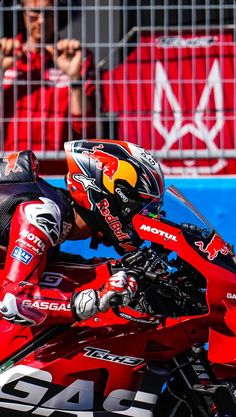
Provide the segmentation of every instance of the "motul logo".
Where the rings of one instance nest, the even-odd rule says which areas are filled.
[[[22,237],[26,238],[33,243],[35,243],[39,249],[40,248],[43,252],[46,248],[46,246],[44,242],[34,234],[25,229],[24,229],[20,232],[20,236],[24,236]]]
[[[162,236],[166,239],[175,241],[176,243],[177,241],[177,237],[174,235],[159,229],[143,224],[140,228],[140,230],[144,230],[148,232]]]

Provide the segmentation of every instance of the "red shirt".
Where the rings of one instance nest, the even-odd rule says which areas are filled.
[[[94,137],[95,131],[95,125],[94,121],[87,121],[85,117],[94,117],[94,113],[87,114],[82,116],[70,114],[69,107],[69,98],[70,96],[68,76],[59,69],[55,67],[50,55],[47,51],[43,54],[33,52],[29,52],[20,59],[18,59],[12,67],[5,71],[3,78],[3,94],[2,107],[3,121],[1,131],[3,139],[3,151],[31,149],[35,151],[46,150],[58,150],[63,149],[63,143],[68,140],[89,137]],[[92,54],[89,51],[87,55],[84,59],[81,73],[83,80],[83,94],[92,97],[94,94],[94,87],[93,78],[94,74]]]

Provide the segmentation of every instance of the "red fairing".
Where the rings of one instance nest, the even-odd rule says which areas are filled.
[[[71,292],[66,292],[59,290],[42,288],[37,284],[45,268],[47,261],[47,253],[51,246],[49,238],[37,227],[28,221],[25,214],[25,208],[33,204],[44,204],[41,200],[23,203],[18,206],[12,218],[10,232],[9,243],[6,256],[5,267],[1,272],[2,284],[0,299],[2,300],[7,293],[15,294],[17,301],[23,314],[30,318],[38,324],[46,320],[46,324],[72,321],[72,315],[69,304]],[[47,300],[47,305],[51,308],[46,308],[45,300]]]
[[[141,239],[150,242],[151,246],[141,248],[135,253],[126,255],[120,259],[91,265],[79,264],[63,260],[48,263],[39,281],[35,281],[35,286],[28,284],[20,289],[25,308],[34,308],[34,312],[46,312],[47,320],[40,326],[33,327],[16,325],[0,319],[1,346],[0,353],[0,415],[6,417],[21,417],[25,413],[30,416],[49,416],[69,415],[75,417],[84,415],[103,416],[115,415],[145,417],[153,415],[164,417],[186,415],[205,415],[209,416],[224,415],[236,416],[235,388],[236,362],[236,320],[236,258],[232,249],[189,204],[190,217],[187,211],[187,202],[173,187],[166,191],[168,197],[177,204],[178,222],[173,221],[176,217],[176,211],[168,218],[168,203],[163,208],[163,215],[151,211],[153,206],[148,206],[133,218],[133,226]],[[113,298],[113,308],[67,326],[45,326],[51,321],[53,311],[55,323],[57,317],[69,317],[67,310],[67,295],[74,292],[75,286],[79,292],[88,289],[99,290],[101,295],[105,291],[120,288],[123,278],[119,276],[122,271],[135,277],[134,286],[135,296],[129,304],[119,309]],[[18,239],[20,231],[27,225],[32,233],[38,233],[26,221],[20,210],[27,205],[21,205],[17,218],[11,242]],[[44,239],[47,249],[51,244],[39,233],[38,239]],[[26,266],[22,269],[25,279],[30,268]],[[19,279],[11,283],[19,288]],[[29,247],[19,246],[28,252]],[[39,270],[40,264],[39,260],[35,270]],[[11,252],[15,246],[10,242]],[[12,278],[8,269],[8,278]]]

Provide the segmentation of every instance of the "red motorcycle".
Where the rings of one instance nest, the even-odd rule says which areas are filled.
[[[33,416],[80,417],[104,416],[163,417],[236,417],[236,401],[235,396],[236,378],[236,260],[232,249],[173,186],[166,190],[163,210],[157,214],[151,204],[133,218],[133,226],[145,243],[136,253],[131,253],[118,260],[108,260],[94,266],[87,266],[65,261],[50,264],[42,277],[40,285],[56,289],[64,287],[73,291],[74,287],[99,289],[110,275],[122,269],[137,278],[139,290],[130,307],[120,308],[118,296],[113,298],[111,311],[100,313],[91,319],[70,325],[44,326],[32,328],[11,324],[4,320],[0,322],[1,339],[0,360],[0,416],[10,416],[19,417],[25,414]],[[45,301],[41,308],[55,309],[56,305]],[[71,308],[66,304],[60,308]]]

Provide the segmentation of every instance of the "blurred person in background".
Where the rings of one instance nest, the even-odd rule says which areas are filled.
[[[2,70],[3,96],[0,104],[3,121],[0,129],[2,151],[32,149],[36,151],[45,150],[58,150],[63,149],[64,140],[79,139],[83,137],[90,138],[95,136],[95,125],[94,116],[95,108],[94,101],[95,95],[93,79],[94,73],[93,58],[91,52],[83,49],[79,40],[75,39],[57,39],[58,31],[56,27],[56,13],[55,8],[59,3],[52,0],[22,0],[21,4],[25,29],[25,34],[20,33],[14,38],[0,38],[0,66]]]

